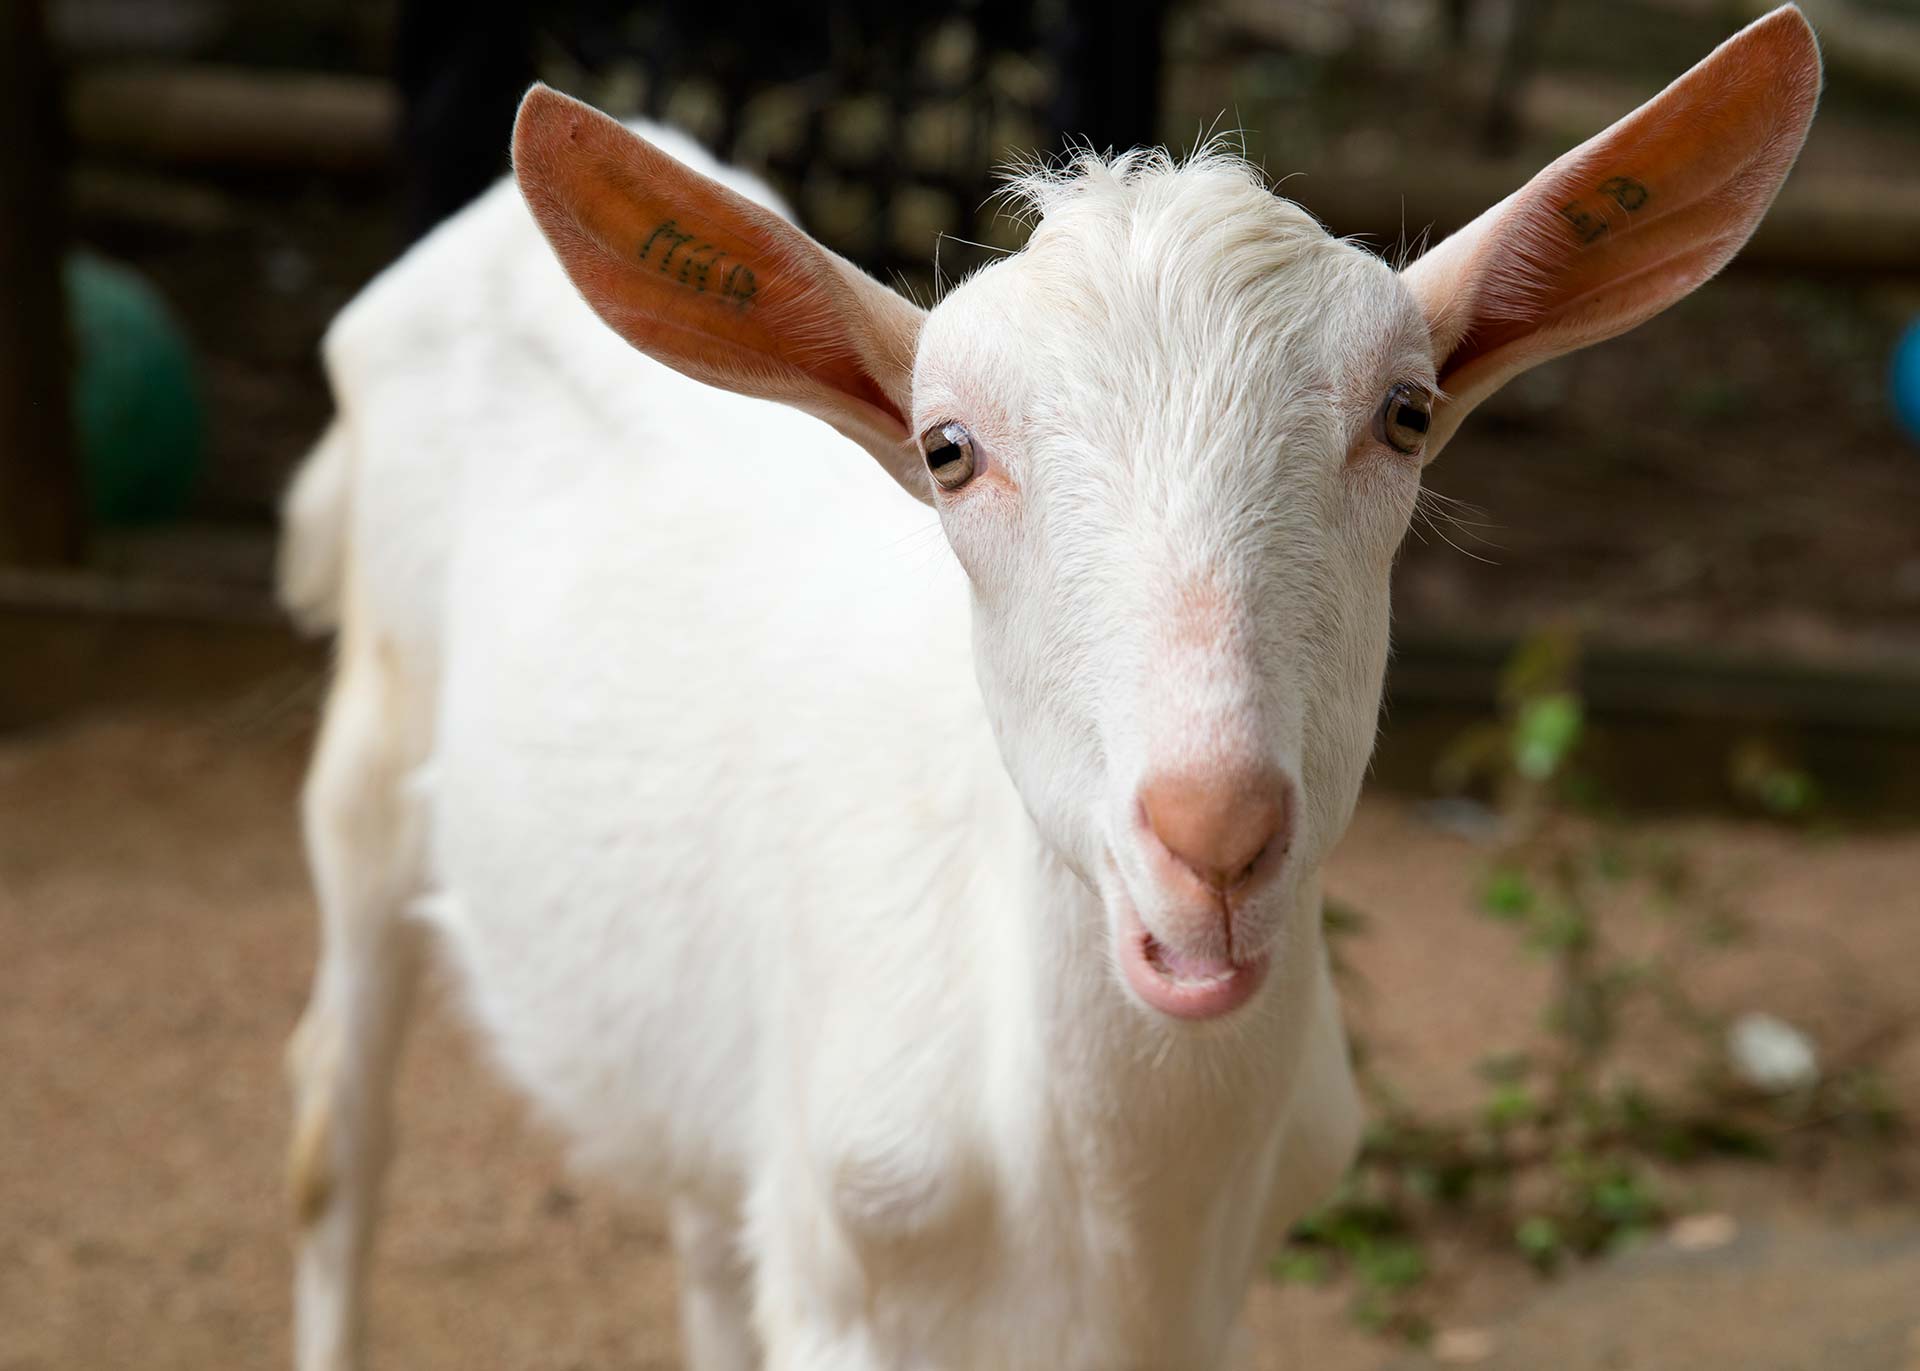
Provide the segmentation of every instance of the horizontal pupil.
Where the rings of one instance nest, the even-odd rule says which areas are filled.
[[[928,464],[932,467],[941,467],[961,459],[962,453],[958,444],[948,443],[929,451],[927,455]]]
[[[1422,434],[1429,429],[1429,415],[1408,405],[1401,405],[1395,421],[1405,427]]]

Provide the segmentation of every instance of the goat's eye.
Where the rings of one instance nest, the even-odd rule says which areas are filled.
[[[1432,396],[1423,389],[1401,384],[1393,387],[1388,393],[1376,420],[1376,429],[1379,437],[1398,451],[1411,454],[1420,450],[1426,439],[1431,421]]]
[[[934,479],[943,489],[954,490],[966,484],[976,473],[975,441],[965,426],[957,421],[949,421],[932,427],[921,435],[921,445],[928,468]]]

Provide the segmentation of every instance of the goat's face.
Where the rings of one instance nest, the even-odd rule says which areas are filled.
[[[1236,161],[1204,157],[1179,170],[1147,154],[1026,183],[1044,220],[1023,252],[978,274],[926,315],[768,211],[687,168],[588,108],[540,87],[528,94],[515,131],[515,166],[530,209],[582,293],[608,324],[650,355],[703,381],[790,404],[835,424],[912,494],[932,501],[974,588],[977,671],[1009,770],[1047,840],[1103,899],[1120,964],[1139,999],[1175,1017],[1217,1018],[1257,993],[1266,962],[1316,905],[1307,886],[1352,809],[1373,733],[1386,648],[1388,566],[1413,510],[1420,469],[1474,405],[1524,368],[1630,328],[1689,292],[1725,264],[1765,212],[1802,145],[1820,89],[1819,52],[1804,17],[1785,7],[1747,27],[1648,104],[1556,162],[1399,275],[1265,192]]]
[[[1374,257],[1330,238],[1301,210],[1259,188],[1237,162],[1201,161],[1179,169],[1148,157],[1034,184],[1044,219],[1025,250],[976,274],[933,309],[920,335],[912,405],[944,529],[974,588],[977,671],[1010,773],[1047,840],[1102,898],[1126,980],[1147,1004],[1179,1017],[1214,1018],[1253,994],[1315,871],[1350,816],[1371,744],[1387,645],[1388,570],[1413,508],[1434,376],[1428,324],[1396,273]]]

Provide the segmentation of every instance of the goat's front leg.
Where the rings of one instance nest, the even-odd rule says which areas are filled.
[[[758,1371],[762,1364],[758,1340],[753,1327],[752,1271],[741,1248],[738,1216],[714,1211],[688,1199],[674,1202],[670,1224],[681,1280],[681,1320],[689,1371]]]
[[[904,1371],[898,1362],[881,1357],[867,1324],[867,1278],[830,1211],[815,1206],[813,1188],[801,1183],[785,1191],[763,1182],[755,1202],[749,1230],[755,1247],[754,1315],[767,1371]]]
[[[864,1328],[831,1329],[822,1321],[807,1319],[783,1325],[771,1331],[768,1341],[767,1371],[900,1371],[898,1364],[883,1360],[874,1348]]]

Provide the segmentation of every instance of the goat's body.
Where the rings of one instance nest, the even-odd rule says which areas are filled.
[[[590,1165],[665,1205],[680,1258],[692,1371],[1219,1370],[1262,1242],[1332,1185],[1356,1143],[1358,1112],[1320,932],[1319,869],[1350,818],[1371,746],[1386,655],[1389,569],[1429,461],[1471,407],[1519,370],[1632,327],[1712,275],[1759,221],[1803,141],[1820,85],[1813,33],[1789,7],[1753,24],[1649,104],[1560,160],[1402,273],[1333,238],[1231,157],[1130,153],[1020,180],[1040,222],[1027,246],[920,311],[768,212],[766,191],[656,129],[673,156],[544,87],[523,104],[513,147],[525,207],[504,187],[446,226],[349,307],[327,344],[339,415],[289,499],[286,598],[308,621],[339,621],[340,659],[305,803],[324,942],[313,998],[294,1043],[299,1356],[304,1371],[351,1367],[398,1053],[425,921],[436,926],[495,1054]]]
[[[302,1260],[303,1355],[313,1367],[348,1360],[384,1119],[378,1096],[397,1040],[412,956],[397,906],[413,902],[439,930],[496,1055],[593,1168],[671,1206],[693,1288],[687,1310],[697,1367],[751,1364],[750,1318],[774,1368],[1220,1366],[1261,1239],[1329,1184],[1348,1154],[1357,1113],[1318,942],[1288,959],[1259,1015],[1207,1033],[1158,1024],[1116,992],[1096,898],[1043,847],[1003,769],[974,679],[965,578],[941,550],[931,514],[877,478],[859,450],[812,418],[701,386],[633,352],[596,325],[504,188],[445,228],[344,314],[328,345],[342,415],[309,472],[292,504],[290,590],[324,614],[328,538],[346,538],[341,671],[307,807],[329,944],[301,1045],[301,1188],[316,1234]],[[354,1020],[387,968],[368,1033]],[[358,894],[350,872],[391,873]]]

